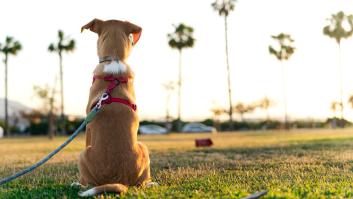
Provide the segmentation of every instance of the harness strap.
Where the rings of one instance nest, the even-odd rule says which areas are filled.
[[[106,92],[108,94],[108,98],[102,101],[101,103],[104,104],[109,104],[113,102],[120,103],[129,106],[132,110],[136,111],[137,107],[137,105],[132,103],[128,100],[120,98],[115,98],[111,97],[111,94],[110,94],[115,87],[122,83],[128,83],[128,79],[127,78],[119,77],[121,78],[116,78],[112,75],[103,76],[95,75],[94,74],[92,85],[96,79],[100,79],[105,81],[109,81],[110,82],[108,85]]]
[[[120,98],[116,98],[110,97],[109,98],[101,103],[105,104],[109,104],[113,102],[118,103],[119,103],[129,106],[132,110],[136,111],[137,107],[137,105],[132,103],[128,100]]]

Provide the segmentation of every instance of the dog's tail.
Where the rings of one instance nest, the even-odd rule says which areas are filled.
[[[84,197],[90,197],[106,192],[113,193],[117,193],[121,194],[122,193],[126,193],[128,189],[128,187],[122,184],[117,183],[115,184],[107,184],[95,187],[88,190],[79,192],[79,196]]]

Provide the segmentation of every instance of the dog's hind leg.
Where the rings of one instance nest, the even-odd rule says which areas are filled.
[[[141,174],[138,179],[136,183],[136,185],[141,186],[145,186],[150,183],[151,183],[150,165],[149,153],[147,148],[143,143],[139,142],[138,141],[138,146],[140,153],[141,157],[142,155],[141,169],[143,169]]]
[[[88,165],[87,158],[87,154],[91,148],[91,146],[89,146],[83,151],[82,151],[79,157],[79,164],[80,180],[80,184],[84,186],[88,186],[86,185],[91,184],[95,185],[96,183],[96,182],[93,177],[91,173],[88,169],[87,163]]]

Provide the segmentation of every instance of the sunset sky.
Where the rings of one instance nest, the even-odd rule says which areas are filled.
[[[9,58],[9,99],[17,101],[34,108],[41,107],[33,92],[33,85],[54,85],[54,79],[59,70],[57,55],[48,53],[47,48],[50,43],[56,41],[58,28],[77,41],[77,47],[74,53],[64,54],[65,113],[75,115],[84,115],[94,67],[97,65],[96,45],[97,35],[89,31],[80,33],[80,27],[94,18],[127,20],[142,27],[143,31],[139,42],[134,49],[128,62],[136,73],[135,84],[140,119],[162,119],[165,115],[166,93],[161,85],[168,81],[176,81],[178,76],[178,52],[169,48],[167,41],[167,34],[173,31],[173,25],[181,22],[193,27],[196,41],[194,48],[185,50],[183,54],[183,63],[184,85],[182,93],[182,117],[186,120],[195,120],[208,118],[212,116],[210,109],[214,106],[228,107],[226,71],[224,47],[224,28],[223,20],[211,7],[212,0],[153,0],[147,1],[139,0],[85,1],[81,0],[73,1],[66,0],[56,1],[35,0],[31,1],[8,0],[1,2],[0,23],[0,43],[3,43],[7,35],[12,36],[23,44],[23,49],[17,56]],[[291,119],[320,119],[332,116],[329,103],[339,99],[338,62],[338,46],[334,40],[323,35],[322,30],[331,14],[343,11],[347,14],[353,14],[353,0],[238,0],[234,11],[229,16],[229,49],[233,96],[234,103],[240,102],[249,103],[267,96],[277,102],[270,112],[271,117],[280,117],[283,112],[281,64],[268,53],[268,46],[273,43],[271,36],[282,32],[291,34],[296,50],[291,59],[285,63],[287,78],[288,112]],[[347,102],[348,96],[353,94],[353,38],[342,41],[342,55],[344,100]],[[0,63],[0,98],[4,98],[4,64]],[[177,108],[177,93],[172,95],[171,106],[172,115],[176,118]],[[353,120],[353,109],[347,104],[345,114],[346,119]],[[259,118],[265,117],[264,111],[259,111],[244,117]]]

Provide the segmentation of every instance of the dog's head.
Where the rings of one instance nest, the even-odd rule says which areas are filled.
[[[104,21],[99,19],[94,19],[88,23],[81,28],[81,33],[84,29],[88,29],[98,34],[99,38],[98,39],[97,46],[98,56],[101,57],[112,56],[110,57],[118,58],[121,60],[125,60],[129,55],[133,45],[136,45],[140,37],[142,29],[138,26],[127,21],[111,20]]]

